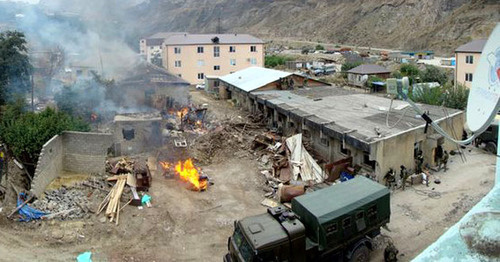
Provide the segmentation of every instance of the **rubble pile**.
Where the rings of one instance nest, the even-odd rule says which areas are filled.
[[[227,122],[221,123],[221,125],[210,132],[195,139],[193,143],[193,157],[199,162],[207,164],[211,162],[213,157],[221,154],[233,154],[240,150],[247,150],[255,148],[253,145],[255,137],[262,132],[265,127],[261,120],[261,118],[252,116],[248,116],[245,122]]]
[[[45,192],[45,196],[34,201],[32,205],[35,208],[49,214],[55,214],[54,218],[62,220],[89,218],[91,214],[95,212],[95,208],[99,201],[105,194],[109,187],[106,181],[94,178],[72,186],[63,186],[58,189]]]

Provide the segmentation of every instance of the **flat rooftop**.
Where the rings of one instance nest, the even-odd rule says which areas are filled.
[[[345,133],[367,144],[425,126],[425,122],[406,102],[399,100],[394,100],[389,118],[389,125],[393,126],[402,116],[404,118],[392,128],[386,126],[386,117],[390,104],[391,99],[374,95],[357,93],[336,87],[329,86],[318,87],[287,91],[280,90],[251,92],[259,102],[265,101],[266,104],[293,114],[304,118],[309,121],[328,128],[337,133]],[[429,111],[429,115],[433,121],[440,121],[449,116],[455,116],[463,111],[436,106],[418,104],[422,110]]]
[[[119,114],[115,115],[114,120],[115,122],[124,121],[161,121],[162,119],[160,113],[152,112],[144,112],[142,113],[129,113]]]

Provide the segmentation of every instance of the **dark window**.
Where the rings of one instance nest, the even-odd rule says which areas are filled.
[[[328,226],[327,226],[326,230],[327,234],[334,233],[338,231],[337,223],[333,223],[335,224],[332,224]]]
[[[344,146],[342,142],[340,145],[340,152],[345,155],[350,155],[350,150],[345,147]]]
[[[347,218],[345,218],[342,222],[342,224],[343,228],[347,228],[351,226],[351,218],[349,217]]]
[[[253,52],[257,52],[257,50],[256,46],[250,46],[250,51]]]
[[[356,220],[362,219],[363,217],[363,212],[360,212],[356,214]]]
[[[131,140],[135,138],[135,130],[133,129],[128,129],[130,130],[124,129],[122,129],[123,138],[126,140]]]
[[[201,47],[197,47],[197,53],[204,53],[204,47],[200,46]]]
[[[215,71],[220,70],[220,66],[219,65],[215,65],[214,68]]]
[[[174,50],[175,55],[176,54],[180,54],[181,52],[181,48],[179,47],[175,47]]]
[[[329,146],[329,139],[327,138],[321,138],[320,141],[321,144],[325,146]]]
[[[473,80],[473,74],[471,73],[466,73],[465,76],[465,81],[470,82],[474,81]]]
[[[217,80],[215,80],[214,83],[214,87],[218,87],[220,84],[221,83]]]
[[[204,79],[204,73],[198,73],[198,77],[197,75],[198,79]]]
[[[229,52],[235,52],[236,51],[236,47],[234,46],[230,46],[229,48]]]
[[[220,57],[220,47],[218,46],[214,46],[213,49],[214,53],[214,57]]]
[[[369,154],[368,152],[364,152],[363,155],[363,163],[369,166],[373,169],[375,169],[375,167],[376,161],[372,160],[370,160]]]
[[[372,222],[376,220],[377,216],[377,210],[375,205],[373,206],[372,206],[368,209],[367,213],[367,217],[370,222]]]
[[[289,127],[293,128],[294,127],[294,123],[293,122],[289,122]]]
[[[473,56],[472,55],[468,55],[467,57],[466,55],[466,63],[469,64],[473,64]]]

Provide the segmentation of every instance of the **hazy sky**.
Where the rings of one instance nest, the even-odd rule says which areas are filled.
[[[38,0],[0,0],[1,1],[5,1],[20,2],[34,3],[38,3],[40,1]]]

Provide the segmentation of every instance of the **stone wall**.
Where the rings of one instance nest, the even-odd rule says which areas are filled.
[[[55,136],[51,139],[42,147],[35,172],[30,191],[38,197],[42,195],[46,188],[51,182],[65,171],[72,173],[81,174],[102,173],[105,169],[105,161],[108,149],[112,144],[112,134],[76,132],[71,132],[67,131]]]

